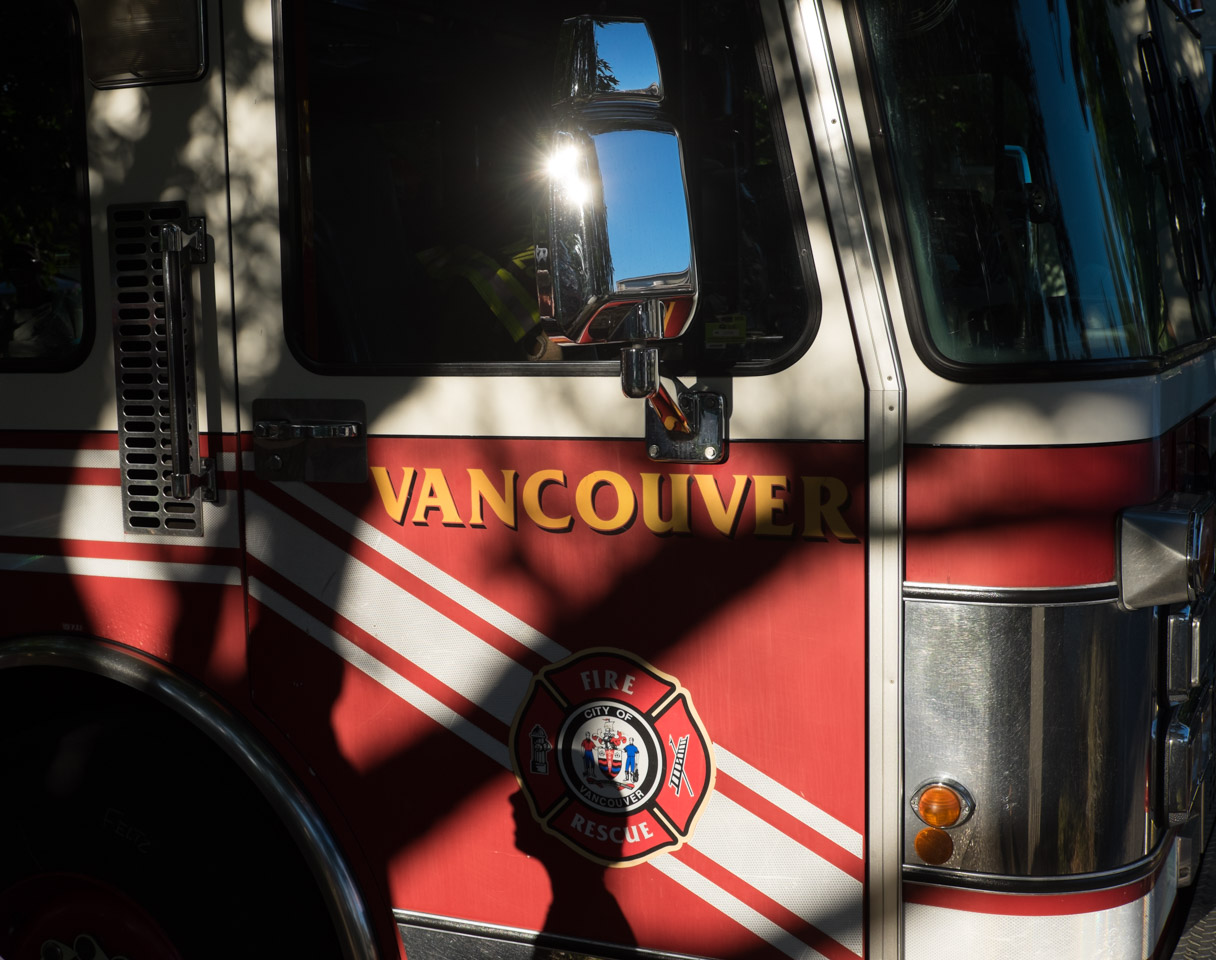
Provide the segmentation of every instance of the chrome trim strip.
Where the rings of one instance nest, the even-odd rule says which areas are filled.
[[[904,866],[904,882],[964,888],[969,890],[1029,895],[1057,895],[1088,892],[1122,886],[1151,877],[1162,867],[1174,847],[1175,832],[1165,832],[1153,851],[1142,859],[1118,868],[1090,873],[1051,877],[1023,877],[987,874],[917,865]]]
[[[1119,590],[1116,582],[1047,588],[1004,588],[962,585],[906,582],[903,589],[904,599],[943,602],[1005,604],[1024,606],[1067,606],[1107,603],[1119,600]]]
[[[221,748],[257,787],[279,816],[312,870],[323,898],[328,903],[345,960],[375,960],[379,956],[366,907],[342,854],[324,822],[288,768],[247,724],[203,687],[140,651],[99,640],[54,635],[0,642],[0,670],[34,666],[45,666],[83,671],[120,682],[147,695],[184,718]]]
[[[801,110],[797,88],[805,95],[805,120],[811,132],[817,165],[799,172],[804,198],[819,188],[813,174],[818,170],[833,232],[840,273],[848,299],[866,390],[866,434],[869,483],[867,527],[867,726],[867,900],[868,953],[872,960],[895,960],[903,954],[902,863],[903,829],[903,756],[902,733],[903,689],[903,507],[906,386],[875,241],[869,222],[841,79],[833,51],[832,24],[847,59],[851,59],[840,0],[784,0],[780,12],[776,0],[761,3],[772,49],[779,48],[784,25],[794,52],[795,64],[776,64],[789,128]]]
[[[602,958],[672,960],[696,960],[691,955],[609,944],[604,942],[579,939],[512,927],[463,920],[395,908],[393,913],[408,954],[412,957],[442,956],[447,960],[482,960],[491,955],[498,960],[598,960]],[[408,929],[439,936],[448,935],[442,953],[429,953],[418,945],[411,950]]]

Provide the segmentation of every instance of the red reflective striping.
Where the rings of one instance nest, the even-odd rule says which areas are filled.
[[[0,466],[0,482],[11,483],[44,484],[72,486],[105,486],[118,487],[120,483],[120,471],[116,469],[59,466],[24,465],[20,466]]]
[[[759,913],[804,944],[814,949],[830,960],[856,960],[857,955],[834,939],[696,850],[694,840],[671,855],[702,876]]]
[[[120,541],[104,541],[0,536],[0,553],[130,560],[136,561],[224,566],[240,569],[245,555],[237,548],[221,548],[200,543],[196,546],[182,542],[158,543],[135,537]]]
[[[725,773],[719,767],[715,782],[715,790],[721,792],[792,839],[813,852],[859,882],[865,882],[865,867],[863,861],[780,808],[764,797]]]
[[[218,444],[218,452],[227,453],[235,453],[239,451],[241,438],[234,434],[201,433],[200,438],[200,447],[204,455],[214,455]],[[250,437],[250,449],[252,449],[251,435],[246,434]]]
[[[1159,492],[1159,444],[1149,442],[1093,447],[1003,448],[909,447],[907,462],[907,524],[906,579],[911,582],[1003,587],[1059,587],[1108,582],[1114,579],[1115,517],[1121,508],[1152,501]]]
[[[913,883],[904,883],[904,901],[908,903],[981,914],[1004,916],[1062,916],[1110,910],[1139,900],[1149,895],[1154,888],[1163,865],[1149,876],[1125,885],[1099,890],[1057,894],[1029,894],[1001,893]]]

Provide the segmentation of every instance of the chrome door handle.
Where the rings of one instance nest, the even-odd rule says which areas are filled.
[[[201,489],[203,500],[215,501],[216,497],[214,464],[198,456],[200,468],[196,475],[191,469],[191,449],[197,447],[197,425],[190,416],[193,382],[192,302],[186,278],[185,264],[206,262],[205,224],[202,218],[191,218],[186,222],[192,229],[188,235],[177,223],[167,223],[160,227],[160,241],[164,287],[164,303],[170,432],[170,495],[177,500],[190,500],[195,489]]]
[[[355,439],[362,436],[363,426],[360,422],[343,421],[311,420],[299,422],[284,420],[261,420],[254,424],[254,437],[261,440],[282,441],[305,439]]]

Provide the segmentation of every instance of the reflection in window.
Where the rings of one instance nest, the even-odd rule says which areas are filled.
[[[87,203],[83,190],[82,129],[79,45],[71,3],[8,4],[0,14],[0,210],[0,369],[11,371],[61,369],[80,361],[85,349],[86,332],[82,275],[83,252],[87,247]]]
[[[582,346],[560,351],[540,336],[533,260],[534,224],[546,164],[540,147],[554,119],[551,103],[562,20],[588,12],[584,5],[552,0],[519,6],[479,5],[474,11],[448,3],[310,0],[283,5],[292,115],[292,195],[286,202],[296,239],[288,266],[288,335],[297,353],[328,371],[363,372],[421,365],[619,359],[619,348]],[[783,164],[756,55],[754,10],[732,0],[693,3],[667,0],[638,6],[597,5],[604,17],[645,15],[655,38],[666,96],[662,107],[681,133],[701,280],[699,311],[688,334],[663,349],[672,372],[709,372],[772,362],[798,348],[807,337],[811,311],[807,278],[798,259]]]
[[[1026,364],[1153,357],[1212,334],[1212,278],[1179,268],[1184,253],[1204,241],[1211,210],[1211,139],[1192,87],[1190,133],[1198,145],[1189,152],[1180,140],[1184,80],[1175,73],[1164,76],[1165,94],[1154,97],[1142,50],[1146,41],[1164,51],[1163,62],[1177,63],[1183,29],[1172,15],[1159,26],[1141,0],[1030,0],[1014,4],[913,3],[890,1],[862,4],[877,77],[927,333],[938,357],[969,364]],[[1201,251],[1193,260],[1211,264],[1211,251]],[[1185,170],[1186,183],[1178,184],[1172,170]]]

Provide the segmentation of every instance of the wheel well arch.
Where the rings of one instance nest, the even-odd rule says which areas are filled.
[[[4,688],[11,687],[19,705],[49,694],[56,677],[72,676],[77,687],[115,682],[136,695],[128,699],[149,722],[172,714],[231,763],[229,773],[255,788],[292,841],[310,870],[318,893],[327,907],[345,960],[375,960],[380,956],[361,893],[342,852],[324,820],[287,765],[251,725],[207,688],[157,659],[137,649],[89,637],[56,634],[8,639],[0,642],[0,702],[8,702]]]

